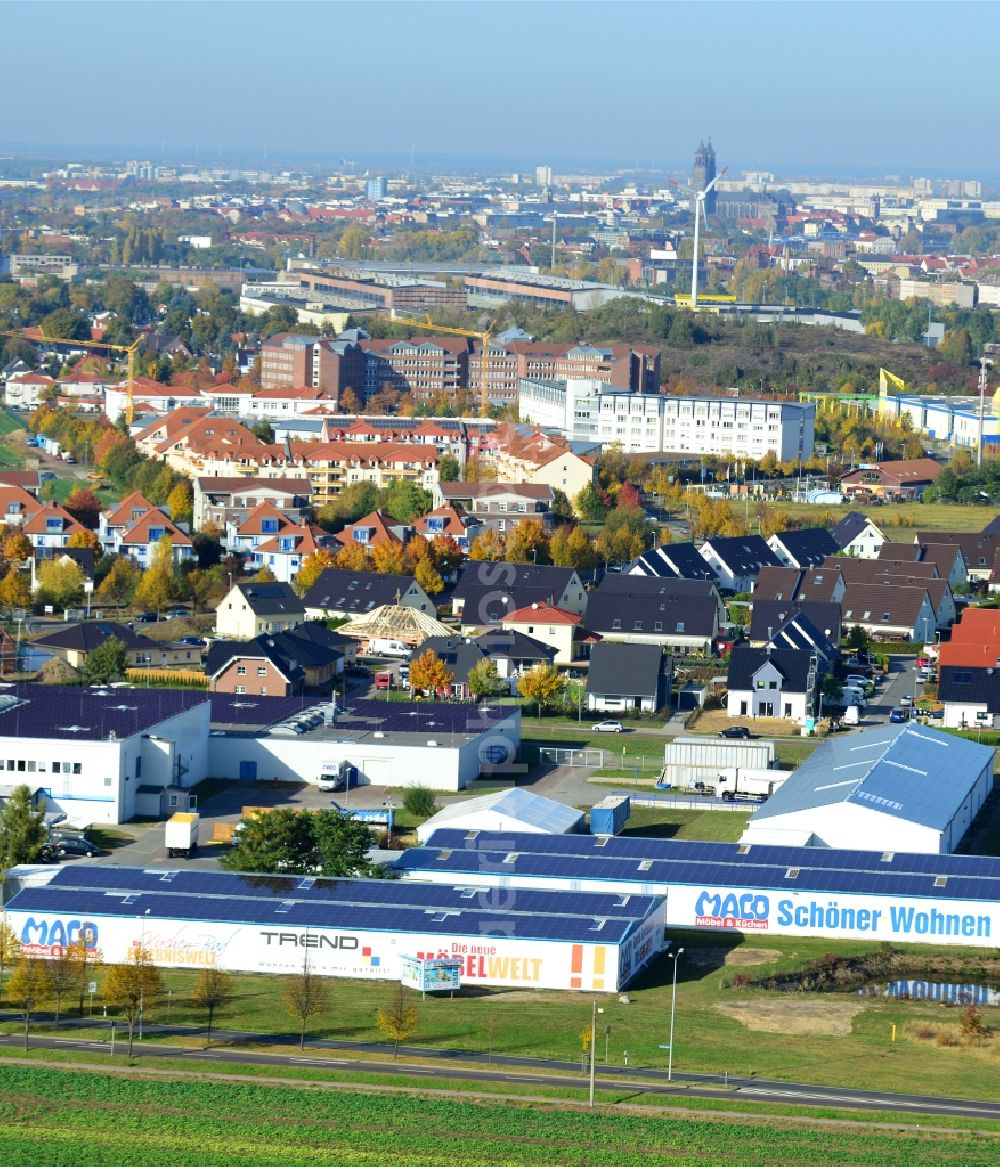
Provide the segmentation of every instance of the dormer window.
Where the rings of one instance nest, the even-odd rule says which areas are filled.
[[[267,533],[276,533],[279,529],[279,523],[277,518],[266,518],[262,520],[262,532]]]
[[[355,528],[353,531],[353,540],[360,543],[368,543],[370,539],[370,532],[368,528]]]

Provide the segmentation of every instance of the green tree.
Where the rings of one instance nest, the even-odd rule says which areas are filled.
[[[868,636],[864,628],[859,625],[853,625],[849,631],[846,644],[847,648],[852,652],[857,653],[867,651],[868,643]]]
[[[424,786],[408,786],[404,791],[403,798],[404,807],[409,814],[417,818],[426,819],[432,816],[437,810],[434,791]]]
[[[600,522],[605,518],[611,508],[600,490],[593,485],[588,484],[581,489],[573,499],[573,508],[582,520],[590,522]]]
[[[461,469],[458,459],[453,455],[449,453],[445,453],[441,457],[438,464],[439,480],[442,482],[448,482],[459,481]]]
[[[400,523],[411,523],[433,508],[433,499],[430,493],[409,480],[393,479],[380,493],[380,507]]]
[[[43,562],[37,572],[38,587],[37,592],[37,599],[40,603],[63,609],[78,604],[83,597],[84,572],[75,561],[64,558],[53,558]]]
[[[843,696],[843,683],[839,680],[835,674],[829,673],[824,678],[821,687],[821,691],[824,701],[829,704],[838,705],[842,702]]]
[[[0,874],[15,865],[35,862],[39,857],[46,841],[45,812],[43,807],[37,808],[32,805],[31,792],[27,785],[22,784],[15,787],[0,807]]]
[[[962,365],[971,363],[973,359],[972,341],[968,330],[963,327],[956,327],[945,332],[937,348],[937,354],[941,359],[954,364]]]
[[[91,340],[91,326],[86,317],[82,313],[70,308],[57,308],[41,318],[40,327],[44,337],[54,339]]]
[[[394,1057],[398,1057],[399,1044],[408,1040],[416,1033],[419,1017],[416,1007],[408,1002],[403,984],[399,982],[394,989],[389,1000],[385,1005],[378,1008],[376,1018],[378,1027],[383,1036],[394,1042]]]
[[[553,664],[539,663],[521,676],[517,686],[519,691],[527,700],[536,702],[539,718],[543,706],[556,702],[561,695],[565,686],[565,681]]]
[[[300,1051],[304,1049],[305,1034],[307,1023],[311,1017],[329,1008],[329,994],[327,981],[312,971],[309,962],[309,952],[306,948],[302,971],[289,977],[285,983],[284,994],[286,1005],[292,1016],[300,1023]]]
[[[153,964],[150,952],[136,942],[123,963],[109,965],[103,986],[103,994],[108,1003],[120,1008],[126,1019],[128,1035],[128,1056],[132,1057],[135,1022],[146,1009],[157,1001],[164,989],[160,969]]]
[[[269,445],[273,445],[275,441],[274,431],[269,421],[265,419],[260,419],[251,426],[251,432],[255,434],[261,441]]]
[[[470,694],[477,698],[487,698],[500,693],[504,690],[505,684],[499,676],[496,663],[488,658],[484,658],[470,669],[467,678],[467,686]]]
[[[89,684],[103,684],[111,681],[124,679],[128,668],[127,649],[123,641],[116,636],[112,636],[87,653],[83,666],[84,681]]]
[[[51,985],[48,964],[44,959],[26,956],[22,952],[17,958],[7,987],[8,997],[22,1015],[24,1023],[24,1050],[29,1049],[29,1032],[31,1013],[51,996]]]
[[[365,856],[372,843],[367,825],[336,811],[311,812],[280,808],[244,822],[237,841],[220,862],[228,870],[260,872],[267,874],[281,873],[312,874],[318,868],[323,875],[341,878],[374,874]]]
[[[231,977],[219,967],[211,967],[200,970],[196,980],[191,998],[197,1007],[205,1010],[207,1014],[207,1028],[206,1047],[210,1045],[214,1015],[217,1010],[225,1008],[231,1000],[233,994]]]

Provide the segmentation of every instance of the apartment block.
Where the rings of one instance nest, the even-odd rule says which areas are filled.
[[[335,404],[343,390],[351,388],[357,393],[361,392],[365,376],[365,357],[359,345],[349,342],[283,332],[271,338],[261,348],[261,387],[263,391],[303,388],[325,391]]]

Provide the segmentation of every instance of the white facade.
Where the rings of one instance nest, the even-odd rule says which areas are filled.
[[[695,454],[707,453],[758,460],[770,452],[781,462],[812,456],[815,430],[815,406],[811,403],[735,397],[668,396],[627,392],[590,378],[547,381],[523,378],[519,387],[520,419],[564,431],[573,441],[600,442],[604,447],[618,442],[626,452],[674,451]]]
[[[753,676],[753,687],[748,690],[729,690],[727,694],[727,712],[730,717],[762,717],[782,718],[802,722],[811,714],[811,694],[786,690],[783,686],[783,679],[779,670],[769,662],[765,662]]]
[[[0,736],[0,758],[6,779],[46,789],[50,809],[62,811],[71,823],[83,825],[94,823],[118,824],[129,821],[141,812],[137,805],[139,788],[165,788],[175,783],[179,771],[183,787],[189,788],[208,776],[209,704],[207,700],[167,719],[145,731],[126,738],[83,739],[84,728],[80,728],[81,739]],[[107,701],[121,702],[127,691],[112,691]],[[72,714],[67,712],[67,720],[73,722]],[[5,716],[16,718],[16,711]]]
[[[843,548],[844,553],[857,558],[872,559],[878,559],[880,549],[885,540],[885,536],[871,520],[867,519],[864,528],[852,541]]]

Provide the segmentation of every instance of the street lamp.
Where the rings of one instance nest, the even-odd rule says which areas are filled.
[[[672,995],[671,1003],[668,1063],[668,1082],[672,1080],[672,1066],[674,1043],[674,1032],[676,1001],[677,977],[679,958],[684,952],[683,947],[669,954],[673,962]]]
[[[595,1057],[596,1037],[596,1022],[598,1013],[603,1015],[603,1008],[598,1008],[595,999],[592,1006],[592,1017],[590,1037],[589,1095],[589,1105],[593,1107],[595,1099],[595,1073],[596,1061]]]

